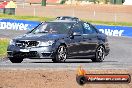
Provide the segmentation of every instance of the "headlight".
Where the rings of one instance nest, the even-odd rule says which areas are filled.
[[[11,39],[9,44],[11,45],[15,45],[15,42],[12,40]]]
[[[42,41],[44,42],[40,41],[38,45],[39,46],[49,46],[53,44],[55,42],[51,40],[49,41]]]

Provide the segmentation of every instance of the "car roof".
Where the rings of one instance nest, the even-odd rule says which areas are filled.
[[[78,19],[80,18],[69,16],[60,16],[55,18],[62,18],[60,17],[65,18],[74,18]]]
[[[77,21],[65,20],[55,20],[51,21],[48,22],[77,22]]]
[[[66,20],[64,19],[68,20],[79,21],[80,21],[80,19],[76,17],[68,16],[60,16],[55,18],[57,19],[55,20]]]

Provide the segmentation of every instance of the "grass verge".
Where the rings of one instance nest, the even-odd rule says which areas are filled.
[[[7,48],[7,47],[9,43],[9,39],[1,38],[0,39],[0,57],[5,57],[6,56]]]
[[[99,21],[85,20],[88,22],[95,24],[107,25],[114,26],[132,26],[132,23],[122,22],[111,22]]]
[[[21,20],[25,20],[38,21],[47,21],[55,19],[52,17],[45,17],[31,16],[22,16],[10,15],[4,14],[0,14],[0,18],[5,19],[14,19]]]
[[[12,15],[0,14],[0,18],[7,19],[12,19],[25,20],[38,21],[47,21],[55,19],[54,17],[45,17],[31,16],[20,16]],[[109,25],[116,26],[114,25],[119,26],[132,26],[132,23],[124,22],[111,22],[99,21],[95,20],[81,19],[87,22],[93,23],[96,24],[100,24]]]

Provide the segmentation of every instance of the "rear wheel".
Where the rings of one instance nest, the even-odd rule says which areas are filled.
[[[21,63],[23,60],[23,58],[16,58],[12,57],[8,59],[13,63]]]
[[[63,45],[59,46],[58,48],[54,59],[51,60],[54,62],[65,62],[65,61],[67,58],[67,50],[65,46]]]
[[[95,56],[96,57],[91,60],[94,62],[102,62],[104,60],[105,56],[105,48],[103,46],[99,46],[96,51]]]

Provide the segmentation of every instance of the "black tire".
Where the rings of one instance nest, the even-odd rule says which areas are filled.
[[[54,58],[51,60],[55,63],[57,63],[56,59]]]
[[[13,63],[21,63],[23,60],[23,58],[15,58],[13,57],[8,59]]]
[[[96,49],[95,58],[91,59],[93,62],[102,62],[104,60],[105,56],[105,49],[102,45],[100,46]]]
[[[67,50],[65,46],[64,45],[60,45],[57,50],[56,53],[54,60],[53,58],[52,61],[56,63],[57,62],[65,62],[65,61],[67,58]]]
[[[87,81],[87,79],[83,76],[76,76],[76,82],[80,85],[84,85]]]

